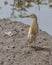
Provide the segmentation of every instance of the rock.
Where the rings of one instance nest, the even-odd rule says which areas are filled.
[[[16,22],[18,21],[14,22],[16,21],[13,22],[8,19],[0,19],[0,65],[52,65],[52,36],[50,36],[47,32],[40,30],[39,36],[38,34],[36,41],[34,42],[36,43],[32,43],[30,48],[27,47],[27,37],[29,26],[30,25],[27,25],[21,22]]]

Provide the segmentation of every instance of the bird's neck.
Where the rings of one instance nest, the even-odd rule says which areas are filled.
[[[32,24],[33,22],[37,23],[37,20],[34,18],[32,18]]]

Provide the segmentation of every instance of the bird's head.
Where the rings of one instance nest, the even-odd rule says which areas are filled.
[[[31,15],[23,16],[23,18],[33,18],[37,20],[37,16],[34,14],[29,14]]]
[[[29,17],[34,18],[38,17],[34,14],[30,14]]]

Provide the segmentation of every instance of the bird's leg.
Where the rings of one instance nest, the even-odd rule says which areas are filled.
[[[32,41],[33,43],[33,38],[30,40],[28,40],[28,47],[31,47]]]
[[[31,41],[27,40],[27,47],[30,47],[30,42]]]
[[[30,47],[31,42],[30,42],[28,38],[25,42],[25,46],[23,47]]]
[[[31,46],[36,46],[36,37],[34,37],[33,40],[33,45]]]

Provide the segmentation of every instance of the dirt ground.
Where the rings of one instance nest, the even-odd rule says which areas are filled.
[[[27,35],[29,27],[30,26],[20,22],[16,22],[18,21],[13,22],[9,20],[5,19],[1,20],[0,18],[0,65],[52,65],[52,36],[50,36],[47,32],[43,31],[40,31],[39,35],[38,35],[36,40],[34,44],[33,42],[30,48],[29,48],[25,45],[27,45]]]

